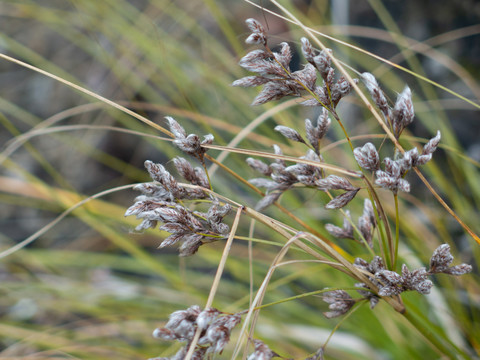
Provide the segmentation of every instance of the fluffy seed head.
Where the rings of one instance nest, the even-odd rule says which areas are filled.
[[[370,73],[366,72],[362,74],[362,79],[374,102],[381,111],[386,118],[389,117],[390,109],[386,98],[383,92],[378,84],[376,78]]]
[[[403,129],[413,122],[414,116],[414,112],[413,103],[411,97],[411,90],[407,85],[404,90],[398,96],[393,110],[392,119],[395,138],[399,138]]]
[[[183,139],[187,136],[186,135],[185,129],[173,118],[168,116],[164,118],[168,121],[170,129],[176,139]]]
[[[331,58],[332,50],[330,49],[325,49],[327,50],[322,50],[318,55],[313,58],[313,63],[320,73],[323,79],[326,81],[330,71],[333,70],[330,65],[331,65]]]
[[[441,138],[441,134],[438,130],[436,136],[428,141],[425,145],[423,149],[422,154],[418,156],[416,163],[416,165],[423,165],[430,161],[433,153],[437,148]]]
[[[307,38],[303,37],[301,38],[302,50],[305,58],[309,63],[314,64],[315,51],[314,50],[311,44]]]
[[[324,293],[323,297],[323,301],[327,302],[331,311],[323,313],[326,318],[332,318],[340,316],[348,312],[355,303],[355,302],[348,293],[343,290],[333,290],[328,292]]]
[[[347,205],[356,195],[360,189],[360,188],[350,191],[348,191],[336,197],[329,202],[325,207],[327,209],[336,209],[341,208]]]
[[[376,149],[375,145],[369,142],[362,147],[358,147],[354,149],[354,156],[359,165],[363,168],[367,170],[373,171],[377,171],[380,167],[380,162],[379,155]]]
[[[453,256],[450,252],[450,246],[447,244],[442,244],[435,250],[430,260],[430,266],[429,273],[443,273],[457,276],[462,275],[468,273],[472,271],[472,266],[467,264],[463,264],[455,266],[450,267],[450,265],[454,260]]]
[[[249,166],[254,170],[259,171],[262,175],[266,176],[270,176],[272,172],[271,168],[265,163],[262,161],[257,159],[251,158],[247,158],[246,161]]]
[[[347,179],[336,175],[329,175],[327,178],[321,179],[315,182],[319,190],[325,191],[330,190],[343,190],[350,191],[358,189],[352,185]]]
[[[297,131],[291,128],[285,126],[279,125],[277,125],[274,129],[274,130],[279,132],[285,137],[291,140],[298,142],[305,143],[304,139],[301,136]]]
[[[353,232],[353,227],[351,223],[350,211],[346,210],[342,228],[335,226],[332,224],[326,224],[325,227],[328,232],[332,235],[338,238],[341,238],[354,239]]]
[[[267,43],[267,37],[266,32],[262,24],[255,19],[251,18],[250,18],[245,21],[248,27],[252,33],[245,41],[247,44],[257,44],[266,45]]]

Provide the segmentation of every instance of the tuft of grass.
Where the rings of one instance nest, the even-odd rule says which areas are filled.
[[[327,3],[320,1],[303,8],[293,2],[167,1],[39,1],[2,2],[2,95],[0,99],[1,149],[0,197],[2,216],[0,239],[1,309],[0,358],[51,358],[138,359],[175,354],[183,345],[152,338],[152,330],[164,327],[172,313],[198,304],[202,309],[212,306],[228,314],[242,314],[242,322],[232,333],[230,343],[219,357],[270,354],[260,343],[248,348],[241,345],[259,338],[276,353],[287,358],[306,358],[323,349],[327,359],[424,358],[470,358],[479,357],[478,260],[479,161],[474,154],[476,123],[464,125],[477,110],[480,96],[475,70],[441,50],[479,32],[474,26],[455,30],[423,41],[405,36],[392,15],[379,1],[369,1],[369,7],[383,28],[332,24]],[[249,107],[259,90],[230,87],[231,82],[249,74],[236,63],[249,50],[243,42],[249,35],[243,21],[253,16],[267,27],[271,51],[279,51],[278,44],[285,40],[301,54],[300,37],[309,36],[314,48],[334,48],[334,66],[348,78],[366,71],[374,74],[391,105],[407,83],[412,89],[416,121],[396,141],[361,84],[334,109],[331,128],[321,143],[322,165],[316,164],[327,175],[347,176],[352,183],[359,184],[358,167],[351,150],[371,141],[384,153],[424,146],[439,128],[443,137],[432,160],[417,173],[410,172],[411,193],[377,192],[386,219],[382,235],[375,232],[373,251],[359,242],[335,239],[324,229],[327,223],[341,226],[346,212],[327,210],[323,207],[341,192],[326,193],[297,186],[283,193],[277,205],[258,212],[253,209],[264,193],[246,181],[259,175],[244,163],[247,156],[259,158],[266,162],[316,163],[299,157],[305,155],[305,146],[273,130],[277,125],[292,128],[305,137],[304,118],[317,118],[319,110],[298,106],[299,98]],[[201,145],[209,152],[195,164],[207,170],[213,191],[207,193],[239,211],[224,219],[232,231],[223,240],[203,245],[194,256],[179,258],[175,249],[156,249],[169,234],[152,228],[135,234],[136,219],[122,216],[136,195],[130,189],[136,184],[151,181],[142,165],[148,158],[174,174],[175,164],[170,160],[182,154],[175,147],[164,116],[174,116],[189,134],[214,134],[215,143]],[[428,264],[435,248],[448,243],[457,263],[471,263],[474,272],[463,277],[435,276],[431,295],[405,292],[400,297],[386,297],[372,310],[361,300],[341,318],[327,319],[321,314],[330,311],[322,300],[328,290],[343,290],[358,300],[353,284],[371,280],[351,264],[356,257],[372,260],[372,252],[385,258],[393,271],[406,262],[411,270]],[[360,197],[347,205],[355,222],[363,212]],[[440,65],[446,80],[436,78],[428,62]],[[387,50],[388,55],[372,49],[373,43]],[[285,155],[271,152],[276,143]],[[208,205],[198,203],[200,211],[208,211]]]

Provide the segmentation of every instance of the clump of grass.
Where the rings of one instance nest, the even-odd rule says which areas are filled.
[[[155,228],[161,223],[160,229],[172,233],[161,243],[160,248],[180,243],[180,256],[192,256],[206,243],[234,237],[236,233],[223,222],[231,208],[237,208],[236,223],[242,213],[270,227],[288,240],[278,253],[249,308],[233,315],[223,315],[208,302],[203,311],[197,304],[188,309],[174,312],[165,328],[155,330],[154,335],[164,340],[176,340],[186,344],[171,359],[201,359],[224,350],[234,326],[238,325],[241,315],[246,314],[242,330],[250,326],[247,344],[253,340],[255,349],[248,359],[269,359],[280,356],[260,340],[252,338],[255,326],[251,316],[265,306],[261,304],[272,276],[291,246],[297,247],[325,266],[330,267],[357,281],[352,289],[322,289],[322,296],[330,311],[323,313],[326,319],[351,315],[361,303],[368,301],[372,310],[383,300],[399,313],[443,355],[468,357],[469,349],[461,349],[439,332],[433,330],[433,324],[422,324],[401,296],[404,292],[415,291],[423,295],[429,295],[434,284],[429,278],[436,274],[463,275],[472,271],[472,266],[465,264],[451,266],[454,259],[447,243],[436,248],[431,256],[428,271],[425,266],[412,270],[404,263],[399,271],[400,220],[399,193],[410,193],[411,185],[406,175],[430,161],[441,140],[440,131],[422,147],[421,153],[416,146],[406,152],[399,144],[403,131],[413,122],[415,116],[411,91],[407,85],[391,106],[372,73],[362,73],[361,78],[381,114],[387,135],[378,148],[371,142],[355,148],[337,110],[339,103],[357,86],[358,80],[343,76],[337,77],[332,63],[333,55],[331,49],[315,50],[307,38],[301,39],[303,53],[308,63],[303,69],[292,72],[290,66],[292,55],[290,47],[285,41],[278,52],[270,50],[267,32],[261,23],[253,18],[245,21],[251,32],[245,43],[261,45],[264,49],[252,50],[239,61],[240,66],[256,74],[234,81],[233,86],[249,87],[264,86],[251,105],[258,105],[292,96],[302,99],[299,105],[319,107],[321,111],[315,125],[309,119],[305,120],[305,139],[296,128],[279,125],[274,128],[287,139],[308,147],[306,155],[298,158],[285,158],[279,146],[274,145],[273,163],[268,164],[256,158],[247,158],[248,165],[265,177],[249,180],[251,184],[267,189],[266,193],[253,210],[230,199],[228,194],[215,194],[204,160],[216,161],[205,154],[215,140],[210,133],[202,143],[196,134],[188,134],[174,118],[167,118],[176,146],[185,153],[197,159],[203,167],[194,169],[184,158],[175,158],[174,165],[189,185],[185,187],[177,182],[163,166],[149,161],[145,164],[154,182],[137,186],[144,193],[126,213],[144,219],[137,229]],[[344,217],[343,227],[326,224],[327,231],[334,237],[355,240],[367,249],[373,259],[369,262],[353,253],[347,253],[320,234],[307,233],[259,213],[279,202],[283,194],[295,187],[326,192],[330,199],[325,205],[325,209],[341,211]],[[329,116],[333,117],[342,130],[359,170],[346,169],[326,162],[323,157],[321,143],[331,123]],[[355,225],[348,210],[342,210],[361,193],[365,193],[363,212]],[[391,193],[395,211],[393,224],[386,211],[386,199],[379,194],[381,190]],[[327,339],[309,359],[322,359],[328,343]],[[393,155],[388,157],[379,155],[391,148],[385,143],[389,135],[393,140]],[[193,210],[194,206],[205,202],[211,206],[206,213]],[[353,184],[349,179],[330,173],[336,171],[352,176],[356,180]],[[210,295],[214,294],[223,268],[221,265]],[[361,297],[352,298],[351,292],[356,292]],[[316,84],[318,75],[322,85]],[[227,250],[221,260],[226,261]],[[237,349],[242,340],[237,340]]]
[[[0,354],[5,357],[46,358],[144,359],[158,353],[162,358],[213,357],[338,359],[407,358],[468,358],[478,355],[478,275],[458,276],[478,268],[477,210],[479,202],[478,164],[464,152],[443,110],[449,106],[461,109],[476,103],[426,78],[414,55],[415,50],[446,65],[478,97],[475,83],[458,63],[432,48],[452,38],[446,35],[420,44],[401,36],[379,2],[369,2],[394,38],[368,28],[307,27],[286,10],[282,24],[290,23],[294,41],[283,32],[278,40],[262,27],[273,19],[265,8],[246,24],[252,32],[244,36],[255,49],[234,66],[243,53],[242,29],[234,20],[239,4],[208,1],[146,2],[111,1],[42,4],[31,0],[5,5],[10,30],[1,35],[10,56],[0,54],[16,70],[3,78],[9,91],[1,101],[2,124],[15,139],[1,152],[0,161],[8,171],[0,179],[3,216],[10,221],[3,229],[0,273],[2,280]],[[389,61],[317,30],[332,33],[342,30],[361,37],[386,38],[403,51]],[[35,76],[34,87],[17,80],[19,65],[55,80]],[[68,107],[80,100],[50,84],[71,87],[95,102]],[[324,11],[311,4],[308,19],[315,25],[328,23]],[[434,87],[441,88],[462,101],[437,100]],[[288,61],[296,52],[303,55],[305,66]],[[409,88],[396,69],[409,73]],[[169,115],[165,124],[155,121],[156,114]],[[230,87],[234,85],[263,86],[262,90]],[[122,157],[114,156],[110,146],[122,148]],[[131,206],[132,187],[141,193]],[[451,35],[466,37],[474,27]],[[72,60],[89,58],[88,67]],[[410,70],[394,63],[406,59]],[[13,154],[23,146],[29,154]],[[103,177],[104,169],[118,178]],[[36,25],[28,34],[28,20]],[[56,51],[53,56],[42,44]],[[153,129],[168,137],[155,136]],[[144,162],[148,172],[138,168]]]

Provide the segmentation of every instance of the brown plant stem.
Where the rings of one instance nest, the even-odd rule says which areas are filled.
[[[211,308],[225,266],[235,235],[243,208],[239,207],[236,214],[234,221],[231,228],[230,234],[226,242],[222,256],[219,264],[217,270],[207,301],[205,305],[205,309]],[[194,337],[191,343],[187,353],[184,360],[189,360],[191,359],[201,334],[202,330],[200,327],[197,327]]]

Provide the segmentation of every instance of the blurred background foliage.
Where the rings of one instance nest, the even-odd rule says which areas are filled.
[[[236,63],[247,52],[245,18],[254,17],[266,24],[273,45],[284,40],[297,47],[303,31],[243,1],[185,0],[94,0],[0,0],[0,51],[61,77],[127,107],[163,126],[165,116],[173,116],[190,132],[215,135],[215,144],[226,145],[255,119],[270,112],[257,126],[248,130],[236,147],[270,151],[272,143],[280,144],[287,155],[301,156],[306,149],[288,142],[272,130],[276,123],[303,130],[303,119],[317,115],[314,109],[295,107],[295,101],[253,108],[249,106],[258,90],[231,88],[232,80],[248,75]],[[175,345],[153,339],[150,333],[164,322],[173,311],[205,303],[222,249],[221,242],[203,246],[195,257],[179,258],[174,250],[156,249],[165,235],[153,230],[138,235],[131,232],[138,222],[122,216],[137,194],[125,189],[87,203],[62,220],[32,244],[0,261],[0,358],[137,359],[175,354]],[[35,233],[80,199],[116,187],[150,180],[142,165],[146,159],[166,164],[179,153],[170,143],[150,136],[162,134],[135,119],[47,77],[2,59],[0,63],[0,141],[2,152],[12,148],[14,139],[35,129],[37,133],[15,152],[3,152],[0,179],[0,250],[5,250]],[[296,0],[283,3],[310,27],[396,62],[478,103],[480,96],[480,4],[473,0],[454,1]],[[361,72],[372,71],[392,102],[407,83],[413,90],[418,120],[409,130],[406,147],[418,146],[441,128],[443,148],[435,154],[433,163],[422,170],[440,194],[477,234],[480,196],[479,167],[480,153],[478,109],[462,99],[338,43],[324,39],[340,60]],[[437,277],[436,292],[427,297],[407,293],[405,300],[462,348],[478,351],[480,334],[478,269],[479,247],[443,209],[412,174],[413,192],[402,197],[402,257],[413,267],[427,264],[433,250],[441,243],[450,243],[457,260],[475,265],[475,273],[459,279]],[[365,305],[343,323],[328,347],[327,359],[376,359],[435,358],[439,355],[394,311],[382,303],[373,312]],[[319,297],[308,297],[263,309],[256,334],[282,356],[300,358],[318,350],[339,320],[324,320],[325,305]],[[270,285],[265,304],[328,286],[353,286],[350,280],[328,268],[306,262],[279,269]],[[214,306],[231,313],[248,308],[250,290],[248,253],[245,241],[235,241]],[[282,197],[282,204],[327,237],[324,223],[341,224],[340,215],[323,209],[327,197],[314,191],[294,191]],[[360,146],[368,139],[379,142],[380,127],[353,94],[342,103],[340,113],[351,135],[363,135],[354,145]],[[215,172],[214,187],[217,192],[251,207],[259,197],[223,172]],[[326,161],[354,169],[351,154],[335,123],[325,146]],[[274,244],[254,243],[253,288],[258,287],[279,247]],[[258,177],[245,165],[244,156],[229,154],[224,163],[245,178]],[[278,243],[279,237],[258,225],[253,237]],[[368,253],[356,243],[339,242],[348,253],[368,257]],[[85,124],[67,131],[42,134],[42,128]],[[285,214],[269,208],[268,214],[297,227]],[[355,219],[361,211],[361,200],[350,206]],[[247,237],[249,222],[244,218],[239,234]],[[291,252],[290,259],[307,259],[301,252]],[[268,0],[257,3],[278,12]],[[124,129],[144,133],[145,136],[115,130]],[[300,56],[295,61],[299,67],[305,62]],[[392,204],[386,210],[395,213]]]

